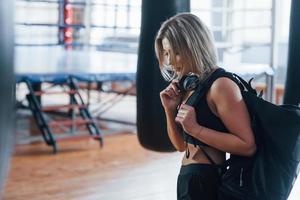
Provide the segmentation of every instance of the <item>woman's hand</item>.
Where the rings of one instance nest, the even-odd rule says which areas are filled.
[[[179,104],[181,100],[182,94],[180,93],[179,92],[175,81],[173,81],[169,86],[162,91],[160,93],[160,98],[163,106],[166,111],[174,111],[177,107]]]
[[[199,128],[203,128],[197,123],[196,116],[196,115],[194,107],[185,104],[181,104],[180,108],[175,119],[176,122],[181,124],[181,125],[185,132],[186,132],[192,135],[192,133],[199,129]]]

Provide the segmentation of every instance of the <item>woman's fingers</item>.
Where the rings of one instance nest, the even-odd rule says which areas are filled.
[[[186,104],[181,104],[180,107],[180,109],[186,110],[190,110],[194,108],[193,107]]]
[[[184,119],[190,115],[190,113],[192,113],[194,108],[190,106],[183,104],[181,104],[179,109],[177,113],[177,114],[176,118],[177,117],[180,119]]]
[[[175,85],[171,83],[168,87],[164,90],[167,95],[168,93],[168,96],[172,97],[170,98],[175,98],[179,97],[179,93]]]
[[[187,114],[187,110],[181,109],[179,109],[175,119],[175,122],[180,123],[182,125],[183,120],[185,119]]]
[[[176,122],[182,125],[182,122],[183,118],[178,116],[178,114],[175,119],[175,123]]]
[[[177,114],[177,116],[182,117],[186,116],[187,112],[185,110],[181,109],[180,109]]]
[[[166,92],[168,95],[169,96],[172,98],[176,97],[176,93],[174,92],[172,88],[168,88],[167,87]]]
[[[173,82],[169,84],[169,86],[162,91],[162,94],[166,94],[170,97],[172,98],[176,98],[179,97],[180,94],[178,89],[176,85],[176,83],[174,80]]]
[[[173,81],[170,85],[171,89],[172,88],[176,95],[180,95],[178,94],[180,93],[177,86],[177,82]]]

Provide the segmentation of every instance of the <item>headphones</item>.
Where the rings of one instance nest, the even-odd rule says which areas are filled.
[[[177,86],[180,92],[182,92],[191,91],[196,89],[200,83],[200,81],[199,76],[195,74],[190,72],[190,73],[187,74],[183,76],[182,77],[177,84]]]

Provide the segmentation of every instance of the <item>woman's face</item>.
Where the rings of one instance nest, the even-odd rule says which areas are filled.
[[[163,38],[162,42],[163,50],[163,57],[164,65],[171,65],[173,69],[176,73],[179,73],[181,70],[181,66],[179,66],[180,60],[180,56],[178,55],[174,56],[176,57],[176,63],[172,63],[171,58],[171,53],[173,52],[169,40],[167,38]]]
[[[161,71],[163,76],[165,80],[170,82],[171,81],[177,79],[177,80],[181,78],[184,74],[188,73],[187,69],[183,68],[180,55],[175,55],[176,62],[174,64],[174,60],[171,59],[171,57],[175,57],[170,55],[174,52],[177,52],[172,49],[172,48],[168,39],[167,38],[163,38],[162,42],[163,52],[163,66],[164,64],[162,71]]]

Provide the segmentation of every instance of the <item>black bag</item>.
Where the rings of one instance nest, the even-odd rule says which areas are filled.
[[[251,157],[247,157],[231,155],[223,167],[224,171],[221,176],[221,183],[219,193],[219,200],[286,200],[289,195],[296,178],[299,171],[300,151],[300,108],[292,105],[286,105],[278,106],[264,100],[261,97],[251,85],[251,80],[247,82],[237,75],[227,72],[219,67],[205,83],[194,92],[189,105],[196,103],[204,93],[211,85],[218,77],[226,77],[231,79],[240,87],[243,98],[247,106],[251,119],[251,123],[254,134],[257,147],[257,152]],[[207,157],[213,164],[213,161],[205,151],[200,147]]]

